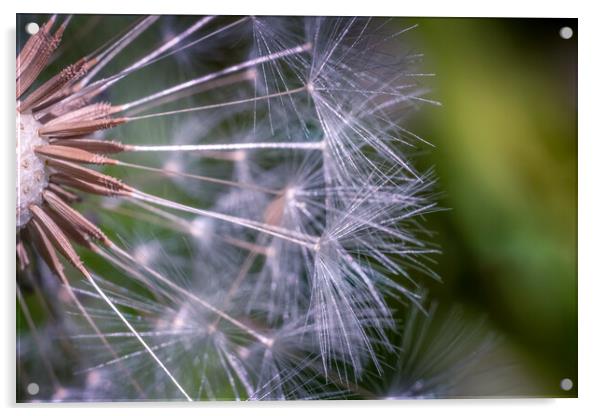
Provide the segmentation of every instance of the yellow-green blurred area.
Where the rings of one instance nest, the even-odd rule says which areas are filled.
[[[410,36],[425,57],[424,71],[437,73],[428,83],[432,90],[431,97],[441,102],[441,107],[425,106],[413,121],[412,130],[437,147],[420,158],[419,162],[435,168],[439,179],[440,203],[447,210],[431,216],[427,227],[437,233],[434,238],[443,250],[435,267],[445,283],[431,285],[434,297],[467,303],[488,315],[512,346],[517,364],[527,376],[524,394],[576,396],[577,378],[577,30],[577,19],[415,18],[419,26]],[[560,380],[571,378],[575,386],[568,392],[562,392]],[[562,27],[571,27],[574,35],[569,40],[559,36]]]

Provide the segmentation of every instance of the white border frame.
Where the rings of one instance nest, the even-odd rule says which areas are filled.
[[[579,167],[578,224],[579,240],[579,399],[446,400],[422,402],[370,402],[254,403],[148,404],[105,404],[83,405],[87,414],[125,413],[133,407],[144,407],[147,415],[164,414],[167,407],[176,407],[178,413],[189,414],[209,411],[213,414],[231,414],[236,411],[260,415],[275,414],[342,413],[346,415],[365,414],[373,410],[381,414],[418,413],[422,414],[501,415],[517,412],[522,413],[571,416],[570,412],[581,414],[599,406],[601,368],[600,305],[602,301],[602,280],[597,263],[602,232],[601,175],[602,162],[597,159],[602,153],[599,128],[602,67],[600,57],[600,29],[602,17],[595,9],[594,2],[562,1],[533,2],[509,0],[497,3],[465,0],[445,1],[423,0],[419,1],[371,0],[366,2],[307,0],[297,2],[271,1],[240,1],[222,0],[214,2],[173,0],[135,3],[121,0],[105,0],[93,3],[81,0],[27,1],[4,0],[0,16],[3,26],[5,53],[1,66],[4,96],[0,115],[5,126],[0,163],[3,167],[0,195],[12,195],[13,204],[1,203],[2,246],[0,263],[8,269],[2,275],[4,313],[2,319],[1,357],[3,361],[0,392],[2,406],[11,407],[10,413],[41,411],[48,415],[81,412],[80,405],[15,405],[15,359],[14,355],[15,317],[14,277],[15,271],[14,242],[12,231],[14,219],[15,168],[12,143],[14,134],[14,102],[12,98],[15,57],[15,16],[17,12],[172,14],[267,14],[294,15],[470,16],[507,17],[579,17],[578,37],[579,41]]]

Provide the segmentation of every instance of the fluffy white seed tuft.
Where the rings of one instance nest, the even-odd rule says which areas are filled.
[[[20,228],[26,224],[30,220],[31,216],[29,208],[30,204],[40,204],[42,201],[42,191],[47,186],[48,180],[48,176],[45,170],[44,163],[34,152],[35,147],[47,144],[45,140],[40,137],[37,132],[41,125],[30,113],[24,113],[17,116],[16,120],[17,142],[16,150],[18,163],[17,170],[18,171],[16,188],[17,192],[16,219],[17,227]]]

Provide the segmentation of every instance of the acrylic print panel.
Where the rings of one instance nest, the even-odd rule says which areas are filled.
[[[17,401],[428,399],[466,397],[573,397],[577,396],[576,311],[576,19],[514,19],[77,15],[22,15],[17,15],[17,358]]]

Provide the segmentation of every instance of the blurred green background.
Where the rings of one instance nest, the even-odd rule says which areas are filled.
[[[435,267],[445,283],[431,285],[434,297],[461,301],[485,313],[505,336],[526,373],[523,394],[576,396],[577,384],[577,19],[416,18],[419,28],[410,34],[417,49],[425,53],[424,71],[437,73],[428,85],[433,88],[431,97],[442,102],[442,107],[425,106],[413,120],[412,129],[435,146],[435,150],[426,152],[417,160],[426,167],[434,165],[439,179],[440,202],[447,210],[430,216],[428,228],[437,232],[434,239],[443,249]],[[575,386],[566,393],[560,387],[560,380],[569,377]],[[573,29],[573,38],[563,39],[558,31],[567,26]]]

